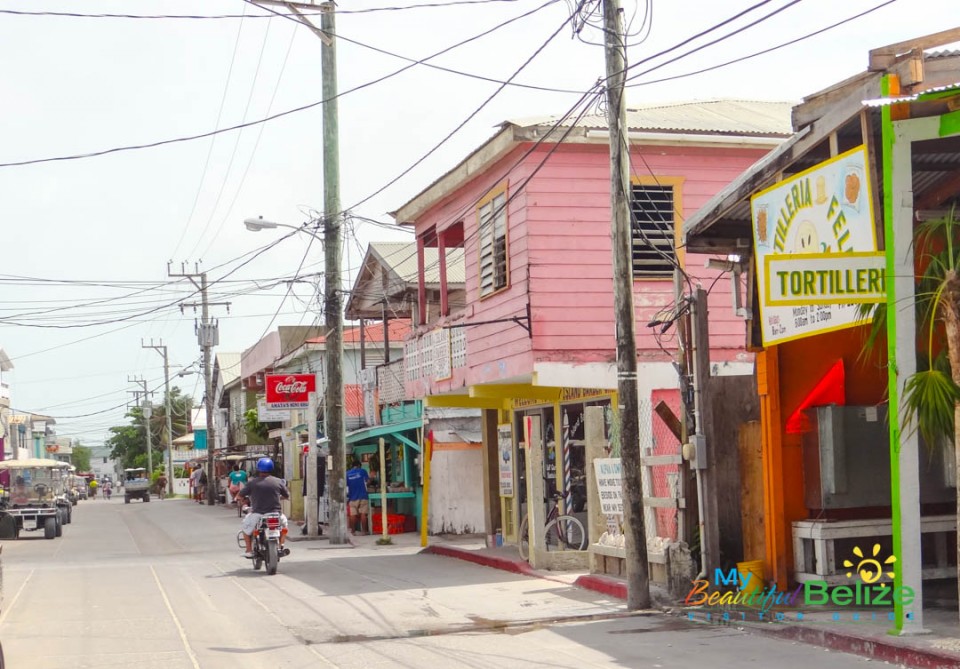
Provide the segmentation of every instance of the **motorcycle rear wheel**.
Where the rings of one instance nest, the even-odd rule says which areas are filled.
[[[276,540],[272,540],[267,543],[267,549],[266,570],[268,575],[274,575],[278,569],[279,555],[278,544]]]

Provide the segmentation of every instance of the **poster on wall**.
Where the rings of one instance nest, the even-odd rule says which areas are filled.
[[[861,146],[830,159],[754,195],[751,199],[751,208],[760,310],[760,327],[764,347],[775,344],[858,325],[857,305],[792,304],[788,306],[769,304],[771,280],[769,256],[873,252],[877,250],[872,191],[865,147]],[[824,272],[824,282],[830,277]]]
[[[502,424],[498,426],[498,454],[500,495],[504,497],[512,497],[514,493],[513,439],[512,426],[509,424]]]
[[[601,513],[608,516],[623,516],[622,485],[622,471],[620,458],[596,458],[594,462],[595,474],[600,502]]]

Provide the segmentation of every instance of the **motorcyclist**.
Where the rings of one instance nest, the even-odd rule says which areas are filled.
[[[249,503],[251,507],[251,512],[245,515],[241,524],[241,528],[245,542],[245,558],[253,558],[252,536],[263,514],[275,512],[280,513],[281,529],[279,543],[281,555],[289,555],[289,550],[284,547],[288,524],[286,516],[281,512],[281,499],[289,499],[290,495],[288,488],[282,480],[272,475],[274,464],[272,458],[264,457],[257,460],[257,477],[251,480],[239,491],[238,496],[241,503]]]

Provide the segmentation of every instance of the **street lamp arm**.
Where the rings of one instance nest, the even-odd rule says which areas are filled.
[[[261,216],[256,218],[248,218],[244,220],[244,225],[248,230],[256,232],[266,229],[287,228],[299,232],[303,232],[312,236],[317,239],[322,241],[321,237],[315,232],[307,227],[310,223],[306,223],[300,226],[297,226],[264,220]]]

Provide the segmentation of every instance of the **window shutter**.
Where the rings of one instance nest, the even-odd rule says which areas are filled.
[[[632,223],[631,227],[633,274],[634,278],[644,278],[672,276],[676,263],[676,254],[674,246],[674,194],[672,186],[648,186],[634,185],[632,189]]]

